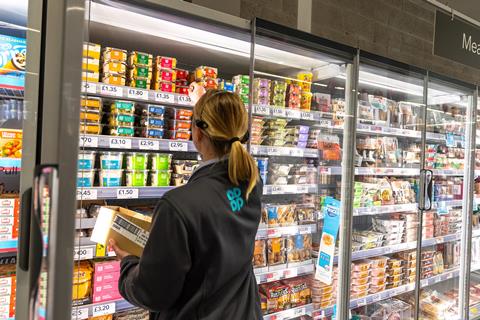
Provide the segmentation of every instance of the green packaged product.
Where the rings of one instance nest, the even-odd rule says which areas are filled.
[[[172,156],[171,154],[152,154],[151,157],[151,169],[155,171],[164,170],[169,170],[170,168]]]
[[[170,184],[171,173],[167,170],[159,170],[157,171],[152,171],[150,172],[150,176],[151,186],[158,187],[165,186],[169,186]]]
[[[135,105],[134,103],[129,101],[125,101],[117,100],[112,103],[111,106],[110,112],[113,113],[124,113],[133,114],[135,110]]]
[[[125,165],[127,170],[147,170],[148,162],[148,153],[127,153],[125,157]]]
[[[125,178],[126,186],[133,187],[142,187],[147,185],[148,171],[146,170],[126,170],[125,173]]]

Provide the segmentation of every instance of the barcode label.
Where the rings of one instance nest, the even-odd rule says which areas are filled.
[[[114,230],[141,247],[145,246],[149,236],[149,232],[146,231],[129,221],[118,215],[114,219],[112,226]]]

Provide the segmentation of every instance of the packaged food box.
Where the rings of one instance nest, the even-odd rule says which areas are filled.
[[[282,264],[286,263],[286,256],[285,239],[280,237],[281,238],[271,238],[267,240],[267,257],[268,265],[271,266]]]
[[[191,120],[193,115],[193,110],[189,109],[178,109],[170,107],[167,107],[165,110],[166,117],[170,119],[179,120]]]
[[[249,75],[236,75],[238,76],[234,76],[232,80],[235,85],[244,85],[248,86],[250,82],[250,78]]]
[[[117,74],[105,73],[102,78],[102,82],[106,84],[115,85],[125,86],[126,82],[126,77],[122,75]]]
[[[73,278],[73,285],[72,290],[73,296],[73,300],[85,299],[90,295],[92,287],[92,273],[93,271],[91,265],[87,262],[84,261],[79,264],[74,265]]]
[[[164,92],[175,92],[176,87],[174,83],[170,82],[162,81],[154,81],[152,84],[152,89]]]
[[[149,78],[143,78],[139,77],[137,78],[130,78],[126,83],[127,86],[132,87],[144,89],[149,89],[151,84],[151,82]]]
[[[94,169],[95,165],[95,161],[96,153],[95,151],[90,151],[81,150],[79,153],[78,158],[78,162],[77,166],[79,170],[90,170]]]
[[[149,171],[147,170],[125,170],[125,186],[134,187],[143,187],[147,185],[147,178],[148,180]]]
[[[295,205],[267,205],[268,223],[269,226],[278,226],[295,225]]]
[[[402,280],[404,276],[403,274],[397,274],[399,275],[388,276],[387,279],[387,283],[397,282]]]
[[[125,156],[125,160],[124,165],[125,169],[130,170],[147,170],[148,168],[148,164],[149,154],[147,153],[143,153],[137,152],[135,153],[126,153]]]
[[[178,174],[174,173],[173,175],[172,173],[172,178],[171,183],[172,181],[172,186],[181,186],[187,183],[190,177],[190,175],[186,174]]]
[[[122,180],[123,170],[107,170],[101,169],[103,170],[99,170],[99,179],[100,187],[118,187],[122,185]]]
[[[83,57],[82,60],[82,70],[98,73],[100,72],[100,61],[97,59],[95,59]]]
[[[99,122],[101,119],[101,114],[98,110],[90,109],[83,109],[83,107],[80,111],[80,121],[89,122]]]
[[[206,89],[218,89],[218,79],[210,78],[206,78],[197,82]]]
[[[168,186],[170,185],[171,177],[171,172],[167,170],[153,170],[149,172],[150,176],[150,185],[158,187],[163,186]]]
[[[152,70],[150,67],[141,65],[136,65],[129,67],[127,74],[129,79],[144,79],[151,80],[152,78]]]
[[[126,74],[127,70],[127,66],[125,62],[108,60],[104,62],[102,68],[103,73],[111,74],[124,75]]]
[[[169,170],[171,165],[172,158],[172,154],[168,154],[164,153],[160,154],[158,153],[154,153],[156,154],[150,154],[149,158],[150,160],[150,166],[152,170]]]
[[[176,72],[176,79],[179,80],[187,80],[189,75],[189,71],[182,69],[177,69]]]
[[[156,81],[175,82],[177,79],[177,73],[175,70],[167,69],[156,69],[153,73],[153,81],[158,82]]]
[[[93,230],[91,239],[92,241],[106,246],[108,239],[113,239],[117,242],[118,246],[131,253],[140,257],[149,235],[149,231],[151,226],[151,217],[120,207],[101,207]]]
[[[186,131],[190,131],[192,126],[192,122],[189,120],[168,120],[166,124],[168,130]]]
[[[125,50],[109,47],[105,47],[102,52],[102,56],[104,61],[112,60],[121,61],[125,62],[127,59],[127,51]]]
[[[111,103],[110,108],[110,113],[113,114],[131,114],[133,115],[135,111],[135,103],[130,101],[116,100]]]
[[[186,95],[190,94],[189,93],[189,87],[187,86],[178,86],[177,84],[176,89],[176,93]]]
[[[87,71],[83,70],[82,73],[82,81],[87,82],[99,82],[100,73],[98,72]]]
[[[169,57],[157,56],[155,59],[155,65],[157,69],[174,69],[176,68],[177,60],[176,58]]]
[[[93,303],[99,303],[108,301],[117,300],[121,298],[121,296],[117,289],[117,293],[113,291],[108,293],[96,295],[93,296]]]
[[[108,272],[97,274],[99,273],[94,273],[94,284],[101,284],[110,283],[114,283],[118,285],[118,281],[120,276],[120,271],[110,271],[112,272]]]
[[[111,126],[133,126],[135,122],[135,116],[131,114],[117,114],[113,113],[109,115],[108,120],[108,124]]]
[[[404,270],[404,268],[400,268],[402,267],[398,268],[393,268],[387,269],[387,272],[388,276],[392,276],[402,274],[402,273]]]
[[[118,170],[123,168],[123,153],[119,152],[100,152],[100,167],[101,169],[110,170]]]
[[[178,79],[175,81],[176,87],[189,87],[189,81],[187,80],[180,80]]]
[[[364,279],[369,277],[369,270],[364,270],[366,271],[352,271],[351,274],[352,279]]]
[[[287,238],[287,262],[292,263],[306,261],[311,259],[312,239],[311,235],[305,234],[301,234],[297,235],[291,236]]]
[[[368,259],[367,260],[371,262],[371,268],[375,269],[376,268],[385,268],[389,259],[389,257],[383,256],[378,256],[380,257],[375,257]]]
[[[141,119],[140,121],[140,125],[143,127],[154,129],[163,129],[165,125],[165,121],[164,121],[163,117],[155,117],[151,116],[153,117],[146,117]]]
[[[197,80],[201,80],[207,78],[209,78],[216,79],[218,75],[218,69],[213,67],[204,66],[200,66],[195,69],[195,79]]]
[[[394,259],[390,258],[387,262],[387,267],[390,268],[398,268],[402,267],[403,260],[398,259]]]
[[[277,312],[288,309],[290,306],[290,289],[288,286],[284,285],[279,282],[274,282],[272,283],[265,284],[260,287],[260,292],[264,293],[267,298],[267,313],[272,313]]]
[[[177,131],[173,130],[169,130],[164,133],[166,139],[177,140],[190,140],[191,136],[191,131],[183,131],[185,130]]]
[[[235,92],[235,85],[231,82],[229,82],[225,80],[220,80],[218,84],[218,88],[222,90],[224,90],[230,92]]]
[[[101,275],[120,272],[120,262],[118,261],[113,260],[107,261],[94,261],[96,260],[92,261],[92,265],[94,270],[94,274],[97,275]]]
[[[292,308],[304,305],[311,303],[312,299],[312,294],[307,279],[303,277],[291,280],[285,280],[283,283],[289,288],[290,296],[290,307]]]
[[[261,239],[263,240],[255,240],[254,254],[253,257],[253,266],[254,268],[265,267],[267,266],[266,249],[266,244],[265,240]]]
[[[370,280],[370,277],[366,276],[368,277],[360,278],[352,278],[351,284],[353,285],[351,286],[362,286],[368,284]]]
[[[101,98],[91,97],[82,97],[80,106],[83,108],[87,109],[91,109],[100,110],[102,107],[102,100]]]
[[[126,126],[112,126],[108,128],[108,134],[114,136],[120,136],[133,137],[135,133],[135,129],[134,126],[128,126],[124,125]]]
[[[86,188],[93,187],[94,184],[95,170],[80,170],[80,168],[77,172],[77,187],[80,188]]]
[[[241,96],[248,96],[249,92],[250,92],[249,89],[248,85],[240,85],[240,84],[235,86],[235,93],[239,94]]]
[[[136,135],[140,137],[151,138],[162,139],[164,136],[164,129],[144,128],[137,128]]]
[[[317,221],[316,220],[316,211],[314,206],[304,205],[297,205],[295,208],[295,214],[298,224],[303,224],[313,222]]]
[[[22,156],[22,130],[10,129],[0,129],[0,157],[9,158],[15,158],[20,159]]]
[[[128,56],[128,62],[129,66],[135,66],[139,65],[142,66],[146,66],[150,68],[152,67],[153,60],[153,56],[150,54],[136,51],[132,51]]]
[[[101,45],[89,42],[84,42],[83,45],[83,51],[82,56],[88,58],[100,60],[101,49]]]
[[[144,117],[148,117],[163,118],[163,117],[165,113],[165,108],[164,106],[148,104],[149,105],[144,106],[140,105],[137,107],[137,113]]]
[[[369,294],[372,294],[380,292],[385,290],[386,286],[386,284],[380,285],[374,285],[372,284],[369,288]]]
[[[374,268],[370,270],[370,275],[373,277],[385,277],[385,274],[386,270],[383,266],[383,268]]]
[[[100,134],[102,130],[103,126],[97,122],[81,122],[80,125],[80,132],[86,134]]]
[[[199,166],[198,161],[194,160],[173,160],[173,168],[175,173],[178,174],[192,174],[194,170]]]
[[[403,260],[415,260],[416,258],[416,251],[404,251],[397,253],[396,256],[397,257]]]
[[[369,261],[365,260],[361,260],[353,263],[352,264],[352,271],[357,272],[369,271],[371,267],[371,263]]]

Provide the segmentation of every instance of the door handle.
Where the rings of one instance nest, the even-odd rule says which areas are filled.
[[[29,267],[30,239],[30,232],[31,224],[32,208],[31,204],[32,196],[32,188],[27,188],[29,189],[25,190],[22,196],[20,214],[20,234],[18,252],[18,259],[19,267],[24,271],[28,271]]]

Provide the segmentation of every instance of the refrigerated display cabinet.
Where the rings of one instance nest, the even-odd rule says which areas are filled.
[[[257,18],[251,22],[209,11],[187,3],[104,1],[77,2],[78,14],[67,19],[75,10],[54,7],[69,26],[53,57],[46,53],[47,62],[74,52],[55,68],[39,70],[60,81],[52,72],[59,74],[70,83],[54,83],[59,99],[57,116],[42,125],[42,164],[54,164],[37,169],[37,179],[48,192],[35,193],[32,202],[54,205],[39,225],[49,225],[42,233],[32,233],[43,245],[40,261],[40,280],[27,281],[31,269],[18,275],[24,291],[39,281],[37,307],[40,318],[81,319],[103,316],[119,319],[149,316],[120,297],[117,287],[119,264],[110,250],[89,239],[102,206],[121,206],[150,216],[157,199],[171,189],[185,184],[200,159],[190,139],[192,105],[186,91],[190,81],[199,81],[206,87],[238,92],[248,109],[251,138],[245,147],[255,157],[264,183],[263,210],[252,260],[266,319],[290,319],[306,314],[316,319],[353,317],[364,319],[395,314],[404,319],[428,316],[432,305],[450,318],[460,317],[462,311],[457,304],[435,305],[432,298],[456,297],[455,292],[464,292],[471,285],[459,280],[470,270],[475,281],[476,262],[466,261],[475,256],[451,255],[471,246],[474,251],[478,230],[466,228],[466,217],[472,213],[473,197],[466,190],[473,187],[473,168],[468,157],[473,141],[470,118],[475,107],[475,87],[445,78]],[[17,308],[30,304],[23,296],[17,298]],[[467,294],[458,295],[463,307],[470,302]],[[280,299],[274,298],[279,291],[290,292]],[[22,308],[17,319],[29,319]]]

